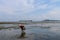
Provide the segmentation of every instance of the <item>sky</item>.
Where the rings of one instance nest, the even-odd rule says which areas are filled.
[[[54,20],[60,20],[60,0],[0,0],[0,21],[13,21],[26,20],[32,20],[37,21],[40,20],[38,21],[47,19]]]

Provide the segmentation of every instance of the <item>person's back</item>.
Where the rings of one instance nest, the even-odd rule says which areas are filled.
[[[20,24],[19,27],[20,27],[22,31],[26,29],[25,28],[23,24]]]

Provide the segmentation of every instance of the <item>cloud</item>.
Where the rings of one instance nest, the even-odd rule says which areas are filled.
[[[58,7],[54,8],[53,9],[49,11],[45,14],[42,16],[45,16],[45,18],[50,19],[60,20],[60,10],[59,12],[60,8]]]
[[[59,2],[60,0],[50,0],[52,3],[57,2]]]
[[[60,11],[59,13],[60,8],[59,10],[60,6],[59,8],[56,4],[58,3],[55,3],[60,1],[60,0],[0,0],[1,1],[0,6],[0,14],[1,16],[3,11],[3,15],[6,16],[8,16],[8,19],[15,20],[24,19],[28,19],[37,20],[50,19],[59,19],[60,15],[59,17],[60,13],[59,15]],[[6,19],[4,20],[7,20],[7,17],[5,17]],[[3,18],[2,16],[1,18]],[[7,15],[7,14],[8,14],[9,15]],[[29,15],[28,16],[28,14],[29,14]],[[13,19],[13,18],[14,18],[15,19]]]
[[[48,4],[44,4],[46,1],[39,0],[41,1],[37,0],[1,0],[3,4],[4,5],[0,5],[0,10],[1,8],[0,12],[1,11],[5,12],[9,14],[14,14],[20,13],[21,14],[28,13],[37,9],[46,9],[48,6]],[[37,1],[37,2],[36,3],[36,1]],[[38,3],[38,1],[39,1],[39,2]],[[15,12],[16,12],[17,13],[15,13]]]
[[[5,6],[0,6],[0,12],[4,12],[9,14],[13,14],[13,9]]]

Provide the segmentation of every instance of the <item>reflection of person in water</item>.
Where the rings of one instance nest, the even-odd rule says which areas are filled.
[[[22,24],[19,24],[19,27],[22,31],[20,36],[18,37],[21,38],[25,38],[26,33],[24,32],[25,28],[26,27]]]
[[[22,31],[26,29],[25,28],[23,24],[20,24],[19,27],[20,27]]]
[[[25,38],[26,34],[23,30],[20,36],[20,38]]]

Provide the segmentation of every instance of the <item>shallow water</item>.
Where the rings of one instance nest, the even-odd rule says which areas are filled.
[[[10,29],[12,30],[6,29],[0,30],[0,40],[60,40],[60,27],[58,26],[59,27],[52,26],[49,28],[42,28],[44,27],[41,28],[40,26],[38,27],[26,26],[26,30],[22,32],[21,29]]]

